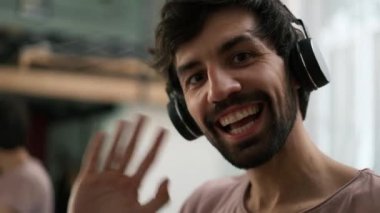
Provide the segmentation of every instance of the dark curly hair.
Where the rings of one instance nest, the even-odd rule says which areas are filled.
[[[168,0],[164,6],[161,13],[161,20],[156,29],[156,45],[154,51],[154,66],[167,80],[167,88],[169,91],[174,89],[181,94],[182,92],[181,88],[174,70],[174,59],[177,49],[183,44],[194,38],[201,32],[206,21],[210,15],[223,8],[237,6],[249,10],[258,20],[258,29],[256,29],[257,34],[260,39],[269,41],[269,42],[279,56],[283,58],[286,64],[287,70],[290,69],[288,63],[290,52],[295,45],[297,41],[304,37],[292,25],[296,19],[292,13],[278,0]],[[306,110],[310,93],[301,88],[298,92],[301,112],[304,119],[306,115]]]

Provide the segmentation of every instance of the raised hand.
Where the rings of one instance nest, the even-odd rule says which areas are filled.
[[[138,200],[138,190],[147,171],[153,162],[163,141],[166,131],[163,129],[160,130],[151,148],[135,174],[130,176],[125,175],[124,172],[128,166],[133,155],[142,128],[145,120],[145,117],[140,117],[132,134],[126,149],[123,154],[118,154],[117,148],[123,133],[130,126],[128,122],[123,121],[119,123],[111,150],[107,158],[103,169],[98,169],[100,151],[105,138],[103,133],[97,133],[87,149],[81,170],[74,184],[70,198],[68,212],[75,213],[154,213],[169,201],[168,188],[168,179],[164,180],[160,185],[154,198],[146,204],[141,204]]]

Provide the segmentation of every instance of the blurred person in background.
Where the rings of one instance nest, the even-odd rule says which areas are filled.
[[[167,78],[167,90],[169,97],[169,115],[178,131],[189,141],[204,135],[210,142],[231,164],[246,171],[244,175],[209,181],[195,190],[182,207],[181,212],[192,213],[305,212],[326,212],[343,213],[380,212],[380,177],[367,168],[359,170],[336,161],[322,153],[313,142],[304,125],[310,92],[328,83],[325,67],[302,22],[298,19],[278,0],[172,0],[167,2],[162,11],[162,19],[156,31],[156,46],[157,66]],[[165,134],[164,130],[160,131],[145,159],[134,175],[123,175],[129,164],[145,120],[139,118],[124,154],[115,151],[121,134],[131,125],[122,121],[117,131],[114,144],[103,168],[98,167],[100,150],[105,137],[103,133],[97,134],[87,152],[80,175],[74,187],[70,203],[70,212],[136,212],[149,213],[158,211],[169,199],[167,179],[162,182],[154,198],[146,204],[138,202],[138,190],[147,171],[154,160]]]
[[[28,131],[28,114],[26,104],[21,100],[13,97],[5,96],[0,96],[0,213],[53,213],[53,194],[51,181],[45,169],[39,160],[36,159],[29,154],[26,147]]]

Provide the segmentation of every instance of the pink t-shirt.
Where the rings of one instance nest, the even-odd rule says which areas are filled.
[[[342,187],[330,197],[316,206],[304,212],[311,213],[380,213],[380,177],[367,168],[359,172],[351,181]],[[214,181],[210,181],[204,184],[195,191],[187,200],[182,207],[181,213],[248,213],[244,204],[244,196],[246,191],[249,186],[249,179],[244,175],[242,176],[222,179]]]
[[[52,185],[48,175],[40,163],[40,162],[32,158],[30,159],[18,167],[1,175],[0,176],[0,204],[10,207],[20,213],[52,213],[54,208],[53,203],[53,194]]]

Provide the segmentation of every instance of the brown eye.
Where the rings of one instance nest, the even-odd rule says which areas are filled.
[[[232,60],[234,64],[239,64],[247,62],[252,56],[253,55],[247,52],[242,52],[244,53],[239,53],[235,55],[234,55]]]
[[[190,76],[187,80],[188,84],[191,85],[196,85],[201,82],[204,78],[204,77],[203,73],[199,72],[200,73],[196,73]]]

